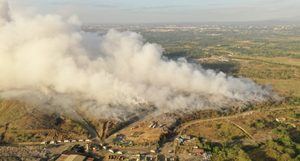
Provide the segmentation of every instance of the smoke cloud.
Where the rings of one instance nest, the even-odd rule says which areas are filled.
[[[158,112],[168,112],[176,110],[215,108],[227,106],[234,102],[244,103],[249,102],[259,102],[267,100],[272,94],[271,90],[265,89],[261,86],[248,79],[228,76],[221,72],[217,73],[211,70],[206,70],[194,64],[190,64],[184,59],[177,61],[162,59],[163,49],[158,45],[145,42],[141,35],[133,32],[119,32],[111,29],[107,34],[100,36],[86,33],[81,30],[79,21],[75,17],[65,20],[57,15],[37,15],[30,17],[13,15],[13,11],[9,11],[7,3],[3,1],[0,5],[0,84],[1,97],[23,97],[30,98],[40,103],[53,102],[57,105],[64,106],[75,106],[80,103],[80,109],[100,117],[120,117],[125,114],[137,112],[140,108],[146,108],[153,104]]]
[[[9,9],[7,1],[0,0],[0,25],[1,25],[6,22],[10,20],[9,11]]]

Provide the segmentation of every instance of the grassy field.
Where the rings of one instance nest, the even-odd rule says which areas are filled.
[[[300,75],[299,58],[281,57],[273,57],[275,58],[264,57],[236,55],[228,57],[229,61],[225,63],[224,68],[233,68],[236,70],[230,70],[229,74],[249,78],[260,84],[271,85],[275,92],[281,96],[286,101],[276,105],[266,105],[262,107],[256,108],[257,110],[249,114],[236,117],[213,120],[201,121],[184,130],[183,134],[195,136],[198,138],[205,138],[209,141],[200,143],[199,145],[213,152],[212,160],[220,161],[223,160],[256,160],[260,161],[267,160],[299,160],[300,158],[300,99]],[[213,57],[211,61],[207,61],[204,66],[218,69],[221,69],[224,62],[220,62]],[[247,133],[243,132],[240,128],[243,128]],[[247,134],[251,134],[250,138]]]
[[[271,84],[274,89],[277,92],[281,95],[289,97],[289,96],[300,97],[300,60],[296,58],[282,58],[274,57],[276,58],[256,57],[252,57],[239,56],[237,57],[233,57],[232,59],[238,62],[239,69],[237,75],[246,77],[254,80],[261,84]]]

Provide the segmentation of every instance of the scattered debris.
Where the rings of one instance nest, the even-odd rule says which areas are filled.
[[[159,125],[158,124],[156,121],[152,121],[150,125],[149,124],[149,128],[155,128]]]

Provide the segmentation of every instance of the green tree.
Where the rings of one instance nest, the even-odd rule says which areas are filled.
[[[237,146],[232,147],[226,146],[221,149],[217,150],[214,150],[212,158],[212,161],[249,161],[251,160],[247,154],[242,149]]]

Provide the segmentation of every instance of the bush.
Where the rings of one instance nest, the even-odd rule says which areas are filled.
[[[265,128],[265,122],[261,120],[257,120],[257,121],[251,124],[251,128],[252,127],[260,129]]]

